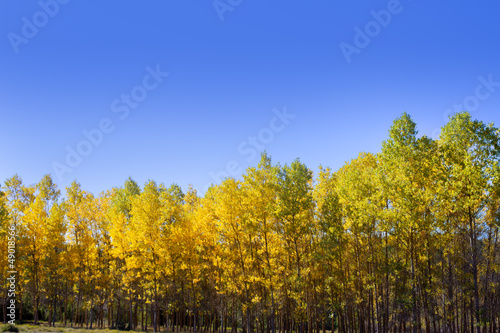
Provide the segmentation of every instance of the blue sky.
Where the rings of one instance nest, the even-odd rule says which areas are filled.
[[[500,35],[499,4],[491,1],[426,1],[422,0],[360,1],[261,1],[239,0],[165,1],[97,1],[59,0],[23,1],[5,0],[0,3],[0,177],[3,181],[17,172],[27,185],[39,181],[44,174],[51,173],[61,190],[77,178],[84,188],[94,193],[122,184],[129,175],[141,184],[150,179],[168,184],[175,182],[186,189],[189,183],[203,193],[207,185],[228,174],[238,176],[245,168],[259,162],[252,152],[266,149],[275,162],[289,163],[298,157],[316,173],[320,164],[336,169],[363,151],[378,152],[393,120],[406,111],[416,120],[420,134],[436,137],[448,114],[455,109],[469,110],[478,119],[500,125]]]

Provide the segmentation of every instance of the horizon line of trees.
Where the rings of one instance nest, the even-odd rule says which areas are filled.
[[[5,181],[0,192],[0,311],[7,322],[8,288],[8,227],[16,225],[17,317],[22,320],[47,321],[52,325],[128,329],[147,329],[202,333],[254,333],[317,333],[336,330],[340,333],[457,332],[500,333],[500,131],[492,124],[484,124],[463,111],[449,118],[438,140],[417,136],[416,125],[407,113],[395,120],[379,154],[362,153],[336,171],[321,167],[316,175],[298,159],[289,165],[274,164],[265,152],[258,165],[247,169],[241,180],[229,178],[211,187],[202,198],[190,187],[185,193],[175,184],[169,187],[150,180],[141,187],[130,178],[119,188],[113,188],[96,196],[82,189],[76,181],[67,189],[64,198],[49,174],[36,185],[25,185],[17,174]]]

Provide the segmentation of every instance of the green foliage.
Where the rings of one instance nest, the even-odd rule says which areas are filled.
[[[8,325],[6,326],[2,329],[2,332],[19,332],[18,326],[17,328],[15,325]]]

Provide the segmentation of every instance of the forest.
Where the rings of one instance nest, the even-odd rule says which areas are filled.
[[[328,330],[341,333],[440,332],[500,332],[500,130],[493,125],[473,119],[468,112],[453,114],[442,129],[438,140],[418,135],[416,123],[405,113],[395,120],[378,153],[362,153],[336,170],[320,166],[315,173],[298,159],[289,164],[273,163],[269,155],[264,152],[258,165],[248,168],[240,179],[229,178],[211,186],[202,197],[191,187],[184,191],[176,184],[166,186],[149,179],[141,188],[131,177],[120,187],[112,188],[97,195],[85,191],[76,180],[62,193],[49,174],[33,185],[25,185],[17,174],[2,183],[0,195],[0,319],[8,321],[10,264],[15,265],[16,277],[15,301],[18,321],[64,326],[204,333],[324,333]],[[9,256],[9,226],[16,230],[15,256]],[[325,154],[335,154],[335,143],[323,143]]]

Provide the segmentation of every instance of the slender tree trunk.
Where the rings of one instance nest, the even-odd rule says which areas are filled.
[[[76,325],[77,323],[77,317],[76,317],[79,310],[80,297],[80,293],[78,293],[77,298],[76,310],[74,312],[74,321]]]

